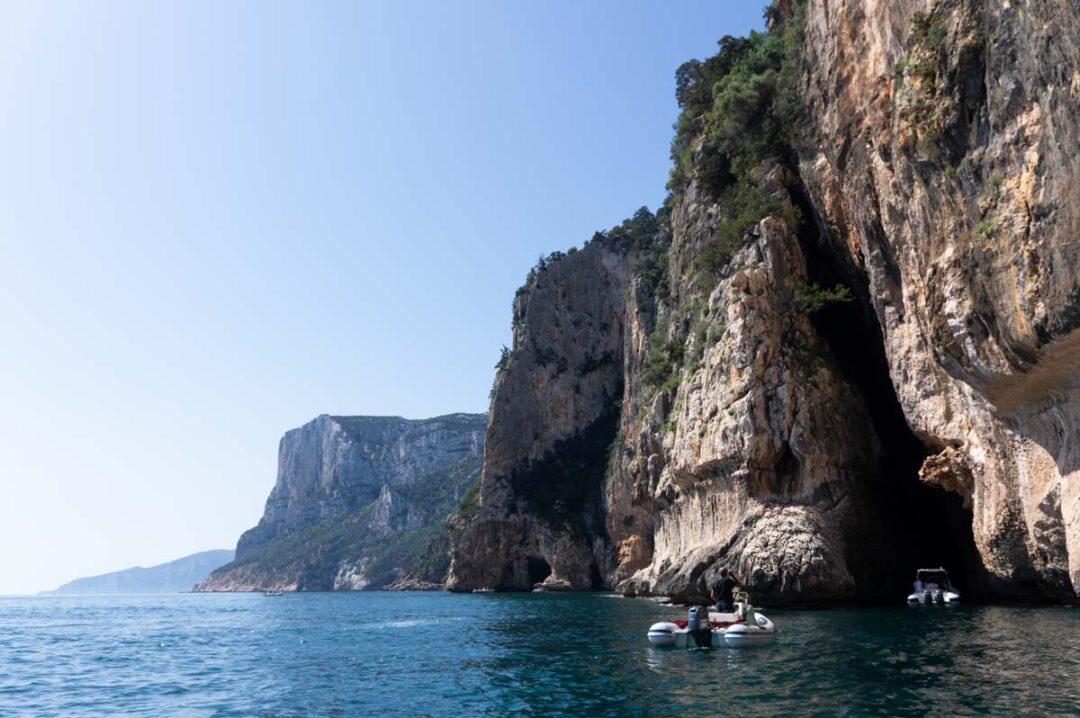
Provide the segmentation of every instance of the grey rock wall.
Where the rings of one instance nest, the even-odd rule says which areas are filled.
[[[455,414],[424,420],[408,420],[397,417],[347,417],[323,415],[297,429],[287,432],[280,442],[278,477],[259,525],[240,536],[235,561],[215,572],[199,586],[200,590],[252,590],[270,588],[293,590],[356,590],[381,587],[407,574],[410,564],[441,538],[443,523],[479,475],[486,416]]]

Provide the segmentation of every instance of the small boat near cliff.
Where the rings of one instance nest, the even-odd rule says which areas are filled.
[[[284,591],[281,589],[268,589],[263,592],[263,597],[279,597],[284,595]]]
[[[960,601],[960,593],[952,586],[947,571],[942,567],[934,569],[917,569],[914,590],[907,598],[908,605],[958,605]]]
[[[727,646],[735,647],[762,644],[773,640],[777,632],[775,624],[752,607],[745,592],[736,595],[735,611],[730,613],[711,611],[706,607],[691,607],[687,620],[654,623],[648,630],[648,639],[651,645],[658,647],[691,648],[705,648]]]

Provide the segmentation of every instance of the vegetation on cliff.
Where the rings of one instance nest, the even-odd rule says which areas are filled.
[[[671,192],[662,210],[664,227],[655,229],[656,237],[664,237],[662,269],[665,278],[658,282],[639,268],[639,273],[653,288],[653,300],[665,310],[653,313],[658,323],[650,328],[641,380],[647,388],[675,393],[685,370],[695,369],[707,345],[714,343],[724,331],[705,300],[737,251],[747,243],[748,232],[764,218],[777,213],[794,229],[802,219],[798,209],[788,200],[773,195],[774,187],[765,190],[764,171],[771,163],[794,165],[792,146],[803,112],[796,93],[796,75],[805,9],[803,2],[794,2],[784,15],[775,5],[767,9],[768,32],[753,32],[746,38],[726,36],[719,41],[719,52],[703,61],[691,60],[677,68],[675,94],[680,110],[671,146],[672,166],[668,187]],[[718,218],[711,232],[696,248],[689,264],[691,275],[702,277],[698,283],[667,277],[672,208],[685,201],[691,182],[697,185],[700,198],[718,210]],[[682,298],[669,296],[672,279],[684,287]]]
[[[765,13],[772,27],[766,33],[752,32],[745,38],[726,36],[719,41],[719,53],[703,61],[689,60],[676,71],[676,97],[680,110],[671,147],[673,165],[667,187],[678,195],[695,178],[700,188],[720,206],[724,218],[715,235],[702,249],[694,265],[711,276],[719,273],[742,244],[745,230],[782,207],[762,190],[758,174],[764,162],[786,158],[803,115],[795,87],[804,11],[804,3],[794,2],[786,19],[772,6]]]

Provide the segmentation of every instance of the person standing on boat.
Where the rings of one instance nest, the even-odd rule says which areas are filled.
[[[734,611],[734,590],[741,585],[730,573],[727,567],[721,568],[719,578],[712,584],[711,589],[712,598],[716,603],[716,611],[726,613],[730,613]]]

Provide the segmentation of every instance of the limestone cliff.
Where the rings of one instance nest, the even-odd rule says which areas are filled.
[[[630,277],[629,248],[601,237],[572,255],[554,255],[543,263],[515,298],[513,347],[496,376],[486,445],[480,510],[452,542],[450,588],[460,590],[487,587],[527,590],[540,581],[551,587],[600,587],[606,560],[603,523],[603,478],[609,446],[615,435],[617,411],[614,407],[623,391],[624,297]]]
[[[234,561],[212,573],[197,589],[203,591],[239,591],[279,588],[286,590],[358,590],[382,588],[396,582],[412,586],[441,585],[446,571],[445,521],[479,477],[485,415],[455,414],[424,420],[408,420],[397,417],[345,417],[324,415],[284,435],[279,446],[278,476],[259,524],[240,536]]]
[[[817,0],[773,3],[770,34],[723,40],[718,56],[679,68],[677,93],[683,110],[673,148],[672,195],[650,224],[645,214],[538,268],[515,300],[513,353],[496,378],[478,512],[457,526],[448,585],[455,590],[613,587],[626,592],[699,597],[720,566],[731,566],[756,592],[778,601],[898,595],[917,566],[945,564],[970,594],[1051,599],[1074,597],[1080,586],[1080,332],[1080,143],[1080,8],[1056,1],[994,4],[961,0]]]
[[[815,122],[810,149],[801,156],[800,167],[820,214],[829,227],[830,249],[865,283],[867,299],[880,326],[889,374],[908,422],[929,453],[918,474],[923,482],[960,495],[971,510],[974,542],[987,577],[1001,592],[1064,595],[1080,590],[1080,423],[1080,27],[1080,9],[1075,3],[944,0],[937,2],[812,2],[807,15],[805,97]]]

